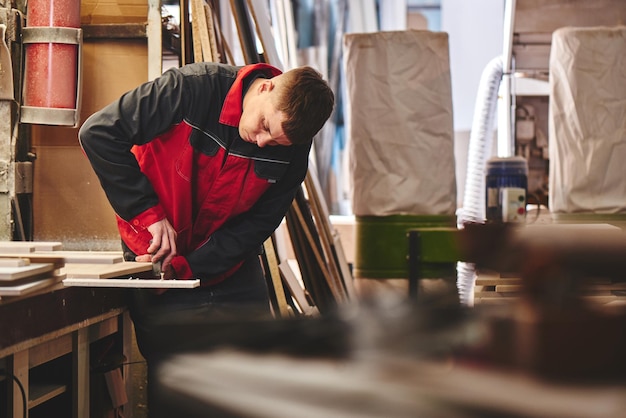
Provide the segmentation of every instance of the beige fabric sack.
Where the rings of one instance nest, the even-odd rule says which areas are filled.
[[[618,27],[562,28],[553,32],[550,61],[549,150],[550,167],[549,174],[549,206],[552,213],[586,213],[607,214],[626,213],[626,26]]]
[[[448,35],[441,32],[409,30],[402,31],[350,34],[345,35],[343,60],[346,82],[346,126],[353,213],[358,216],[417,215],[454,215],[456,208],[456,192],[452,103]]]

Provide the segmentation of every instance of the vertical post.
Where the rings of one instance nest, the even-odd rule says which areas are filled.
[[[514,20],[516,4],[516,0],[507,0],[505,5],[504,28],[503,53],[503,76],[500,88],[500,100],[498,104],[498,132],[497,153],[499,157],[509,157],[514,155],[513,125],[515,106],[513,70],[513,58],[512,51],[514,31]]]
[[[133,359],[133,331],[131,319],[128,311],[124,311],[119,317],[119,323],[118,328],[121,332],[122,344],[122,352],[125,359]],[[124,381],[125,389],[128,399],[133,399],[133,387],[130,368],[130,364],[125,364],[122,369]],[[124,417],[128,418],[132,418],[133,414],[133,407],[131,401],[124,406]]]
[[[17,381],[10,381],[9,399],[7,416],[14,418],[28,418],[29,380],[29,351],[26,349],[15,353],[11,356],[8,366],[8,371],[19,381],[22,386],[24,393],[20,390]],[[24,409],[23,403],[26,404],[26,411],[22,410]],[[25,402],[24,402],[23,395],[25,398]]]
[[[417,302],[420,274],[420,238],[419,231],[408,231],[408,251],[409,273],[409,299]]]
[[[79,418],[88,417],[90,413],[90,392],[89,343],[88,326],[77,330],[72,336],[72,355],[73,365],[72,363],[73,397],[72,414],[73,418]]]
[[[161,0],[148,0],[148,14],[147,31],[148,53],[148,79],[152,80],[159,76],[162,71],[162,34],[161,11]]]

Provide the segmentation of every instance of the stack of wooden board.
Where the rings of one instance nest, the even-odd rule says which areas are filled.
[[[61,247],[61,243],[49,242],[30,243],[24,242],[12,242],[0,242],[0,300],[5,300],[31,294],[41,290],[50,288],[56,285],[65,277],[60,270],[63,266],[63,260],[31,260],[28,256],[38,249],[45,251],[53,250]]]
[[[519,298],[523,290],[523,286],[522,279],[517,277],[506,277],[494,272],[479,272],[476,282],[475,294],[474,297],[475,303],[506,303]],[[619,280],[603,278],[590,278],[580,285],[579,292],[581,297],[588,301],[603,304],[616,301],[622,301],[626,300],[626,280]]]
[[[63,251],[61,242],[1,241],[0,246],[0,297],[21,296],[40,290],[50,290],[51,286],[62,284],[66,286],[101,287],[183,288],[191,288],[198,287],[200,283],[199,279],[189,280],[161,280],[152,276],[152,263],[128,262],[124,261],[121,251]]]

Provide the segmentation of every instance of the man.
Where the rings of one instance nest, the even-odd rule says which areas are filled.
[[[166,291],[134,290],[130,307],[139,347],[149,364],[161,354],[164,342],[173,343],[159,326],[247,312],[269,312],[269,298],[258,256],[260,247],[281,222],[306,174],[312,139],[330,116],[334,103],[333,92],[317,71],[309,67],[297,68],[284,73],[264,63],[238,67],[214,63],[197,63],[166,71],[162,76],[131,91],[86,120],[79,132],[80,142],[115,212],[126,260],[160,262],[165,279],[201,279],[201,287],[194,289],[171,289]]]

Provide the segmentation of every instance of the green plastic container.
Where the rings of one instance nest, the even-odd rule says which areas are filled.
[[[372,216],[355,216],[355,256],[353,273],[355,278],[372,279],[409,279],[408,246],[408,230],[419,228],[456,227],[456,216],[452,215],[393,215],[384,217]]]

